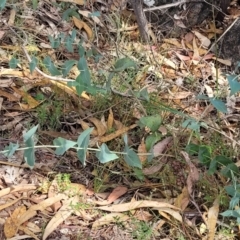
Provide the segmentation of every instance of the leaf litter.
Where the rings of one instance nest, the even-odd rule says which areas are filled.
[[[202,92],[206,91],[208,96],[213,96],[217,92],[226,95],[226,78],[219,68],[215,68],[215,60],[227,66],[231,65],[229,60],[217,58],[208,52],[210,40],[214,34],[220,34],[220,30],[210,22],[207,29],[195,30],[190,34],[186,34],[183,39],[163,39],[163,43],[157,46],[144,45],[140,42],[124,41],[128,37],[140,36],[135,25],[123,21],[120,29],[116,29],[112,13],[125,5],[123,0],[109,4],[112,11],[107,10],[107,20],[103,16],[93,15],[92,8],[83,1],[63,1],[80,7],[81,20],[73,15],[71,20],[81,34],[87,39],[84,43],[88,48],[95,39],[99,39],[97,49],[107,55],[100,66],[89,60],[89,67],[94,75],[98,71],[97,67],[104,69],[114,66],[114,57],[118,54],[109,41],[105,40],[110,36],[104,27],[107,22],[111,32],[122,32],[122,38],[118,45],[124,55],[129,55],[139,63],[147,66],[145,71],[136,74],[136,83],[132,82],[133,91],[145,87],[149,92],[157,92],[157,99],[168,105],[170,113],[162,105],[161,114],[165,116],[166,135],[152,145],[155,158],[152,166],[144,155],[147,151],[144,141],[149,131],[141,130],[144,134],[137,132],[138,127],[133,120],[143,117],[140,107],[134,101],[121,103],[129,107],[122,109],[117,100],[109,99],[108,109],[104,108],[99,111],[94,108],[94,99],[84,91],[81,95],[81,108],[78,104],[79,97],[75,89],[60,81],[56,81],[36,71],[30,72],[29,63],[23,57],[15,69],[9,68],[8,62],[22,52],[22,47],[18,46],[13,33],[4,27],[0,34],[2,63],[0,72],[1,80],[0,84],[1,110],[0,130],[3,134],[0,138],[0,147],[3,141],[2,136],[8,135],[8,142],[21,140],[21,133],[40,116],[36,112],[42,105],[47,111],[47,116],[51,115],[58,109],[53,104],[53,97],[58,102],[63,102],[62,113],[66,113],[61,121],[62,125],[56,131],[52,131],[49,118],[42,125],[42,132],[47,132],[49,136],[60,137],[67,136],[76,140],[79,133],[91,127],[95,128],[92,133],[91,146],[96,146],[96,142],[110,142],[115,147],[122,144],[121,139],[124,133],[128,135],[128,142],[136,147],[143,165],[142,171],[134,172],[137,177],[133,178],[130,168],[120,162],[109,162],[107,168],[99,167],[89,155],[87,160],[93,164],[95,172],[94,179],[92,169],[87,167],[84,169],[78,166],[74,153],[57,159],[52,152],[37,150],[38,156],[36,166],[36,173],[26,169],[19,171],[17,166],[13,166],[14,170],[2,167],[3,164],[8,167],[8,162],[1,164],[1,192],[1,217],[5,219],[2,224],[6,238],[13,237],[21,232],[35,239],[46,239],[50,236],[59,237],[61,226],[71,229],[69,218],[73,217],[81,223],[80,228],[87,232],[86,227],[92,231],[93,237],[115,234],[117,232],[128,234],[118,226],[119,222],[130,223],[134,219],[152,223],[156,237],[166,224],[174,230],[174,224],[183,224],[184,212],[191,211],[194,190],[198,190],[199,172],[203,170],[196,167],[197,164],[192,162],[192,157],[177,148],[173,150],[177,141],[185,138],[187,131],[179,127],[173,128],[168,122],[178,122],[179,115],[170,114],[172,110],[187,111],[191,116],[201,119],[206,113],[206,106],[198,104],[193,98],[200,89],[190,78],[194,77],[203,80]],[[43,1],[39,1],[42,13],[34,17],[34,11],[26,11],[24,4],[19,5],[26,14],[23,18],[30,20],[23,24],[27,35],[38,34],[25,48],[30,55],[35,54],[42,58],[51,55],[57,65],[62,66],[62,59],[78,59],[80,53],[55,50],[48,42],[48,35],[54,36],[58,33],[70,31],[74,28],[71,24],[61,22],[58,8],[51,4],[47,7]],[[193,235],[214,239],[219,211],[219,201],[217,197],[210,206],[204,223],[209,232],[199,234],[197,225],[190,219],[197,231]],[[69,168],[72,177],[76,182],[62,190],[54,176],[58,171],[65,173]],[[230,123],[225,119],[227,135],[231,134],[231,138],[237,137],[234,124]],[[179,187],[176,183],[180,175],[171,172],[171,167],[186,176]],[[12,12],[8,20],[9,26],[15,26],[18,16]],[[111,191],[104,201],[96,197],[99,189],[104,193]],[[69,73],[70,79],[75,79],[79,74],[73,66]],[[209,124],[214,124],[215,128],[221,129],[211,116],[205,115]],[[98,1],[94,7],[108,8],[104,1]],[[210,78],[219,80],[220,89],[216,90],[216,85]],[[42,187],[45,180],[51,181],[44,192]],[[75,117],[67,116],[72,110],[78,113]],[[176,88],[176,80],[182,78],[182,84]],[[233,112],[238,108],[237,100],[232,106]],[[196,199],[195,204],[201,206],[202,200]],[[120,84],[128,78],[122,74]],[[179,162],[179,157],[182,153],[184,162]],[[52,122],[60,122],[58,115]],[[37,219],[41,219],[39,226],[35,225]],[[186,224],[186,231],[193,233]],[[106,125],[102,119],[104,115],[107,120]],[[44,232],[41,227],[47,222]],[[45,85],[49,87],[49,91],[44,90]],[[117,88],[122,87],[113,81]],[[44,139],[46,144],[51,137]],[[153,102],[151,108],[157,109]],[[10,214],[7,218],[5,208]],[[69,235],[77,234],[72,230]],[[133,195],[140,199],[134,200]],[[164,190],[170,190],[170,195]],[[164,232],[161,237],[167,237]],[[65,161],[65,165],[58,162]],[[23,161],[20,157],[20,166]],[[81,41],[79,35],[77,41]],[[136,112],[130,112],[133,108]],[[35,198],[36,202],[30,200]]]

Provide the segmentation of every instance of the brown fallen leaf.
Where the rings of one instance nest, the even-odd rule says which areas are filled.
[[[181,153],[184,157],[184,158],[187,163],[189,167],[189,173],[187,179],[187,188],[190,195],[192,194],[193,186],[199,179],[199,174],[198,170],[195,166],[191,161],[187,153],[183,151],[181,151]]]
[[[87,118],[94,124],[97,130],[98,136],[103,136],[106,132],[107,129],[106,128],[101,121],[96,118],[92,117]]]
[[[187,187],[185,187],[182,189],[182,193],[179,195],[177,197],[175,201],[174,205],[179,208],[183,211],[185,210],[188,205],[190,201],[190,195],[189,195]]]
[[[0,130],[2,131],[14,129],[19,122],[21,122],[22,119],[24,119],[24,117],[18,116],[14,118],[12,119],[14,120],[7,122],[7,123],[0,126]]]
[[[219,198],[216,198],[214,202],[212,207],[208,210],[208,217],[207,222],[208,232],[209,230],[208,235],[208,240],[214,240],[215,238],[216,225],[218,217],[219,211]]]
[[[18,45],[12,46],[14,45],[3,45],[5,46],[0,46],[0,48],[5,49],[11,50],[14,51],[21,51],[22,49],[22,47]],[[29,46],[25,46],[25,49],[29,52],[39,52],[41,51],[37,46],[33,45],[27,45]],[[16,70],[12,69],[9,69],[9,72],[18,72],[18,70],[14,69]],[[20,71],[19,72],[20,74]]]
[[[123,186],[119,186],[117,187],[109,194],[107,199],[103,201],[94,201],[94,204],[103,206],[111,204],[113,202],[121,196],[125,194],[127,191],[129,189]]]
[[[32,190],[36,190],[37,189],[37,185],[33,184],[21,184],[19,185],[18,185],[6,188],[1,190],[0,193],[0,197],[2,197],[8,194],[16,192],[24,192]]]
[[[86,1],[87,0],[59,0],[63,2],[67,2],[74,3],[80,5],[84,5]]]
[[[0,96],[3,96],[7,98],[9,100],[7,101],[16,102],[20,100],[20,97],[17,97],[11,93],[6,92],[0,89]]]
[[[71,196],[78,194],[76,195],[80,196],[83,196],[87,194],[87,190],[85,186],[83,184],[77,183],[70,183],[69,187],[67,187],[67,188],[64,192],[66,195]]]
[[[123,186],[119,186],[115,188],[108,197],[107,200],[110,204],[111,203],[113,202],[123,195],[128,191],[128,188]]]
[[[19,230],[22,231],[32,238],[36,240],[40,240],[31,230],[24,226],[19,226]]]
[[[166,208],[162,207],[164,208],[159,208],[157,209],[162,216],[164,212],[165,213],[166,213],[170,215],[180,222],[182,222],[182,217],[179,212],[169,208]]]
[[[31,218],[37,215],[37,211],[42,211],[54,204],[54,203],[62,200],[67,198],[66,195],[62,194],[60,194],[54,197],[49,198],[45,200],[44,200],[38,204],[34,205],[33,205],[23,214],[19,220],[18,224],[19,226],[30,219]]]
[[[153,220],[153,215],[151,214],[147,211],[141,210],[137,210],[134,215],[134,219],[135,218],[139,220],[147,222],[151,220],[152,218]]]
[[[4,225],[4,233],[6,237],[6,238],[10,238],[15,236],[19,228],[19,223],[18,225],[19,220],[23,214],[24,213],[26,212],[26,208],[25,206],[21,206],[17,208],[16,208],[9,218],[8,217]]]
[[[153,150],[154,157],[156,157],[160,156],[170,143],[172,142],[173,138],[171,137],[166,137],[166,138],[154,145]]]
[[[13,205],[17,202],[21,200],[23,198],[18,198],[12,201],[10,201],[2,205],[0,205],[0,211]]]
[[[108,131],[112,129],[113,127],[114,118],[112,109],[110,109],[109,112],[107,123],[107,129]]]
[[[202,45],[206,48],[208,48],[210,46],[211,42],[209,38],[203,35],[197,31],[193,31],[193,32],[201,42]]]
[[[86,23],[79,19],[73,16],[72,18],[75,26],[79,29],[81,30],[83,28],[86,32],[89,40],[92,41],[94,36],[93,31],[91,29]]]
[[[77,123],[81,124],[81,126],[83,129],[84,130],[88,129],[89,127],[90,129],[90,125],[86,122],[80,119],[76,121],[78,122]],[[98,136],[98,133],[96,129],[94,128],[92,132],[91,131],[91,135],[96,136],[94,137]]]
[[[77,90],[66,85],[68,83],[64,82],[57,81],[51,80],[49,80],[45,79],[50,82],[55,86],[56,86],[61,89],[65,91],[64,92],[68,94],[74,98],[76,101],[79,97],[79,96],[76,91]],[[81,93],[81,97],[87,100],[90,100],[90,98],[86,92],[85,91]]]
[[[127,215],[122,213],[111,213],[109,214],[108,214],[98,219],[94,222],[93,221],[92,228],[93,229],[95,229],[100,227],[104,225],[107,225],[111,223],[114,223],[118,221],[124,222],[126,221],[131,217]]]
[[[232,65],[232,61],[228,59],[221,59],[217,57],[213,57],[211,58],[221,63],[226,65],[227,66],[231,66]]]
[[[180,209],[168,203],[163,202],[151,201],[144,200],[142,201],[138,201],[127,203],[120,204],[116,205],[107,206],[97,207],[97,209],[104,210],[104,211],[117,212],[131,211],[132,210],[144,207],[161,208],[171,208],[177,210],[179,210]]]
[[[107,142],[120,136],[130,130],[138,126],[136,125],[138,124],[134,124],[128,127],[124,127],[116,131],[115,132],[105,136],[101,137],[100,136],[100,140],[99,138],[100,142],[105,143],[103,142]]]
[[[50,221],[46,227],[42,239],[45,240],[56,228],[72,214],[75,210],[73,206],[76,206],[79,202],[79,198],[80,197],[76,196],[69,199],[63,201],[63,205]]]
[[[36,107],[41,103],[36,100],[29,94],[25,91],[22,90],[15,87],[12,87],[15,92],[21,96],[22,96],[22,98],[28,103],[26,104],[22,104],[20,105],[24,108],[22,109],[32,109]]]
[[[52,181],[50,187],[49,185],[48,194],[48,198],[53,197],[54,197],[60,192],[60,188],[58,184],[58,182],[55,176],[55,179]],[[54,213],[59,209],[62,205],[60,201],[56,202],[51,206],[51,207]]]
[[[113,126],[118,130],[123,129],[121,128],[125,127],[123,123],[119,121],[114,119],[114,123]]]
[[[151,166],[147,168],[144,168],[142,171],[144,175],[151,175],[155,173],[160,172],[163,167],[168,161],[168,159],[166,158],[162,159],[161,159],[159,163]]]
[[[182,46],[180,42],[175,38],[170,38],[172,39],[163,39],[163,42],[171,44],[179,48],[182,48]]]
[[[92,16],[92,12],[88,11],[84,10],[86,11],[82,10],[78,10],[79,13],[85,17],[89,18],[89,15],[91,15],[91,20],[92,18],[94,22],[102,27],[104,27],[104,26],[101,22],[99,18],[95,16]]]

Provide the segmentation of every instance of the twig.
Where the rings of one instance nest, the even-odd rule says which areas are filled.
[[[199,2],[207,2],[204,0],[182,0],[174,3],[166,4],[160,6],[148,8],[146,8],[143,10],[144,12],[149,11],[160,10],[164,9],[169,8],[180,5],[184,3]]]
[[[25,165],[14,164],[14,163],[4,161],[0,161],[0,164],[5,165],[17,167],[22,168],[29,168],[29,166]]]

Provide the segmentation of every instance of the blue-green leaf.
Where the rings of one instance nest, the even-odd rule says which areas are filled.
[[[203,145],[199,147],[198,158],[200,162],[204,165],[210,166],[209,165],[211,161],[211,148],[209,146],[205,146]]]
[[[147,88],[143,88],[140,92],[140,97],[149,102],[150,100],[149,94],[148,93]]]
[[[113,153],[110,151],[105,143],[103,143],[100,148],[100,151],[96,153],[96,157],[98,158],[101,163],[106,163],[110,161],[112,161],[119,158],[118,157],[115,153]]]
[[[28,147],[28,148],[24,150],[24,158],[26,162],[31,169],[34,167],[35,163],[35,157],[34,144],[34,140],[35,139],[32,138],[28,139],[25,143]]]
[[[73,29],[71,35],[70,34],[72,41],[73,43],[76,37],[77,33],[76,29]]]
[[[71,87],[75,87],[78,94],[80,96],[83,92],[84,91],[86,90],[86,86],[83,82],[82,84],[81,78],[81,74],[80,73],[74,82],[68,82],[67,85]]]
[[[90,86],[91,84],[91,79],[90,72],[88,68],[87,62],[84,56],[82,56],[78,62],[77,66],[80,71],[81,71],[80,76],[78,80],[82,82],[81,83],[87,86]]]
[[[213,159],[216,161],[221,165],[224,165],[225,166],[232,163],[233,161],[230,159],[224,156],[220,155],[218,156],[217,156]]]
[[[78,146],[78,148],[82,148],[77,151],[78,160],[79,159],[85,167],[86,163],[86,156],[88,145],[89,145],[90,135],[94,128],[89,128],[87,129],[81,133],[81,134],[78,138],[77,142]]]
[[[133,171],[134,171],[134,175],[141,181],[142,181],[146,178],[145,177],[141,169],[137,168],[134,168]]]
[[[200,132],[201,123],[193,119],[187,119],[182,123],[182,127],[185,128],[187,128],[192,130],[198,133]]]
[[[114,71],[117,72],[123,71],[130,68],[136,68],[137,66],[135,62],[136,61],[134,61],[131,59],[127,57],[117,60],[114,66],[115,67]]]
[[[210,103],[219,111],[223,113],[227,113],[227,109],[226,104],[222,101],[214,98],[210,98]]]
[[[67,36],[65,44],[66,48],[68,51],[69,52],[73,53],[72,52],[74,51],[73,46],[73,41],[71,36]]]
[[[131,149],[127,147],[124,148],[124,153],[127,153],[124,155],[124,159],[126,163],[130,166],[135,167],[142,169],[142,165],[140,160],[137,154]]]
[[[24,150],[24,158],[28,165],[31,169],[34,167],[35,161],[35,153],[34,148],[35,144],[34,139],[34,135],[38,127],[38,125],[36,125],[36,126],[29,130],[27,133],[23,134],[23,136],[24,142],[27,148],[27,149]]]
[[[112,86],[111,82],[113,77],[114,77],[115,73],[114,72],[110,72],[110,73],[107,80],[106,85],[106,89],[109,91],[111,91],[111,84]]]
[[[130,166],[135,167],[142,169],[142,165],[140,160],[138,156],[133,150],[128,147],[127,135],[125,133],[124,138],[125,147],[124,150],[124,159],[126,163]]]
[[[230,201],[229,206],[230,209],[234,209],[235,207],[239,205],[239,201],[240,201],[239,197],[233,196]]]
[[[38,6],[38,0],[32,0],[33,9],[36,10]]]
[[[233,175],[237,175],[239,174],[239,170],[237,166],[233,163],[232,163],[230,164],[229,164],[222,169],[221,172],[222,175],[228,178],[232,178]]]
[[[139,126],[142,127],[147,127],[153,132],[157,131],[159,128],[162,122],[162,120],[160,116],[161,115],[152,115],[154,116],[149,116],[140,118],[139,122],[138,123]]]
[[[4,155],[5,156],[8,158],[12,157],[15,152],[19,147],[19,144],[17,143],[18,144],[10,143],[9,146],[5,147],[4,151],[5,150],[9,152],[5,152]]]
[[[37,65],[38,62],[36,57],[33,56],[31,59],[31,63],[30,61],[29,66],[31,74],[32,74]]]
[[[233,95],[239,91],[240,91],[240,82],[238,80],[239,76],[234,74],[230,75],[227,75],[227,77],[231,90],[230,95]]]
[[[93,56],[93,52],[92,49],[89,49],[86,53],[86,57],[89,58]]]
[[[9,62],[9,67],[13,69],[15,69],[16,68],[18,63],[20,63],[18,62],[20,61],[15,58],[13,56]]]
[[[43,62],[45,66],[48,70],[53,76],[60,75],[61,75],[60,71],[58,70],[52,62],[50,57],[48,55],[43,61]]]
[[[64,62],[62,71],[63,77],[66,77],[71,69],[72,69],[73,65],[77,62],[74,60],[68,60]]]
[[[59,155],[63,155],[67,150],[73,147],[77,144],[76,142],[64,139],[64,138],[59,137],[55,139],[54,138],[53,145],[57,147],[55,151],[55,154]]]
[[[234,196],[240,198],[240,184],[235,185],[237,186],[230,185],[225,187],[225,189],[228,194],[229,195],[233,197]]]
[[[101,15],[102,14],[98,11],[96,11],[94,12],[89,14],[89,17],[100,17]]]
[[[190,145],[189,143],[186,147],[186,151],[189,155],[193,156],[196,155],[194,156],[198,155],[199,149],[199,145],[190,143]]]
[[[196,96],[196,99],[205,100],[209,100],[209,97],[208,96],[199,94],[199,95]]]
[[[162,139],[162,137],[161,133],[157,132],[153,132],[152,134],[148,135],[145,142],[146,146],[146,150],[149,151],[154,145],[156,143]]]
[[[79,14],[77,13],[78,9],[74,7],[72,8],[68,8],[65,12],[64,10],[63,17],[62,16],[63,20],[64,20],[68,21],[70,17],[74,16],[78,18],[80,18]]]
[[[208,175],[209,174],[211,175],[215,173],[217,169],[218,163],[214,158],[213,160],[211,160],[208,171]]]
[[[0,0],[0,10],[4,10],[2,9],[4,8],[6,4],[6,0]]]
[[[228,210],[222,213],[220,213],[222,216],[227,217],[231,217],[235,215],[234,212],[234,210]],[[240,215],[239,216],[240,218]]]
[[[80,56],[80,57],[84,56],[85,52],[85,50],[83,46],[81,45],[83,44],[79,44],[78,47],[78,52]]]
[[[149,155],[147,157],[147,162],[151,162],[154,157],[153,147],[148,153]]]
[[[35,133],[39,125],[35,125],[37,126],[32,127],[29,131],[23,134],[23,137],[25,143],[29,138],[33,137],[33,136]]]
[[[57,38],[53,38],[53,37],[49,35],[48,37],[52,48],[54,49],[59,48],[59,47],[61,43],[61,37],[58,36]]]

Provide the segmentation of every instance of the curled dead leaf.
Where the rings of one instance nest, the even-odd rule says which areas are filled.
[[[106,128],[102,122],[96,118],[92,117],[87,118],[94,124],[97,130],[98,135],[96,136],[103,136],[106,132],[107,129]]]
[[[89,124],[84,121],[80,119],[81,120],[77,120],[78,123],[81,124],[81,125],[83,129],[84,130],[85,130],[89,128],[90,128]],[[94,137],[98,136],[98,133],[96,129],[93,129],[92,133],[91,131],[91,135],[96,136]]]
[[[111,130],[113,126],[114,118],[112,109],[110,109],[109,112],[107,123],[107,130]]]
[[[92,41],[94,36],[93,33],[93,31],[91,29],[86,23],[79,19],[73,16],[72,18],[75,26],[79,29],[82,30],[80,29],[84,29],[86,32],[89,40]]]

